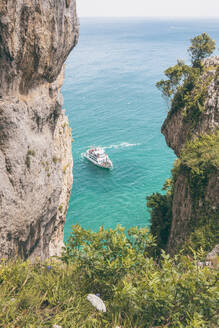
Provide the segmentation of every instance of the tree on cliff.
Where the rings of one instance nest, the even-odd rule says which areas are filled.
[[[212,54],[215,49],[215,41],[211,39],[209,35],[206,33],[202,33],[202,34],[195,37],[191,39],[191,41],[192,45],[189,47],[188,51],[191,57],[192,62],[193,66],[198,66],[200,65],[200,61],[206,57]]]
[[[168,80],[163,80],[163,79],[156,84],[157,88],[160,90],[161,90],[163,96],[166,102],[168,107],[170,106],[170,100],[171,98],[175,93],[180,83],[182,78],[185,65],[184,61],[180,60],[178,60],[176,65],[172,67],[170,67],[164,72],[165,74],[168,78]]]
[[[210,38],[205,32],[191,39],[191,46],[187,49],[191,57],[192,66],[186,65],[183,60],[178,60],[176,65],[170,67],[164,71],[164,73],[168,79],[166,80],[162,80],[156,83],[157,88],[161,91],[163,96],[167,103],[168,107],[171,105],[171,100],[173,100],[175,96],[181,96],[175,98],[181,98],[182,93],[180,89],[183,89],[185,94],[191,91],[200,75],[202,67],[201,62],[202,59],[212,54],[215,49],[215,41]]]

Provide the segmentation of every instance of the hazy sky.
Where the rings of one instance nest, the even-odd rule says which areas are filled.
[[[95,16],[108,16],[112,17],[133,16],[170,16],[187,17],[214,16],[219,17],[219,0],[77,0],[78,14],[80,17]]]

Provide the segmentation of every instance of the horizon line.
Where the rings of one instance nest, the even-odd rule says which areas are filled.
[[[161,19],[168,19],[172,18],[181,19],[219,19],[219,16],[82,16],[78,15],[79,18],[140,18]]]

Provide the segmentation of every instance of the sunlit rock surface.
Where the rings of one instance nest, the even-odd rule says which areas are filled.
[[[79,31],[75,0],[1,0],[0,5],[0,256],[8,258],[19,255],[25,258],[38,256],[43,259],[60,252],[63,242],[63,232],[66,212],[73,179],[72,174],[73,161],[71,147],[72,139],[68,121],[62,109],[63,101],[60,91],[64,78],[63,65],[68,55],[77,42]]]

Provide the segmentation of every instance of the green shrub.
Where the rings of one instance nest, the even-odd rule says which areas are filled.
[[[25,163],[28,169],[30,168],[31,160],[30,161],[31,156],[35,156],[35,151],[34,150],[30,150],[30,148],[27,152],[26,156]]]
[[[70,165],[70,163],[68,163],[63,167],[62,171],[64,175],[66,172],[66,171]]]
[[[55,156],[53,156],[52,160],[55,165],[58,161],[61,161]]]
[[[153,193],[152,195],[147,197],[147,206],[150,210],[151,218],[151,224],[150,231],[152,235],[156,237],[157,242],[157,246],[156,253],[158,256],[160,253],[161,249],[166,249],[167,244],[172,220],[172,194],[167,194]]]
[[[124,228],[118,226],[114,231],[113,229],[105,230],[102,226],[98,232],[94,232],[90,230],[85,230],[77,224],[73,228],[73,232],[69,240],[65,251],[62,258],[64,262],[69,263],[69,262],[77,264],[77,266],[80,272],[84,272],[86,278],[87,292],[92,289],[94,293],[101,293],[110,296],[113,291],[114,286],[128,273],[135,271],[137,266],[141,264],[145,257],[155,245],[153,237],[148,234],[148,230],[144,228],[139,229],[135,228],[128,230],[128,238],[124,232]]]
[[[182,151],[180,156],[181,164],[186,166],[191,169],[191,171],[199,175],[207,172],[208,173],[212,172],[212,170],[219,168],[219,130],[214,134],[205,134],[200,136],[194,140],[188,141],[184,147]]]
[[[218,297],[217,272],[214,268],[202,267],[198,266],[198,262],[203,259],[203,252],[195,253],[189,257],[181,255],[171,258],[162,251],[160,262],[158,263],[149,255],[154,246],[154,241],[145,229],[131,228],[127,236],[121,227],[108,231],[102,228],[97,232],[86,231],[79,226],[74,226],[72,236],[63,252],[62,261],[51,261],[47,263],[11,262],[0,261],[0,328],[23,327],[30,328],[47,327],[51,328],[54,324],[59,325],[63,328],[84,328],[89,327],[110,328],[118,326],[125,328],[153,328],[157,327],[180,328],[193,328],[197,327],[208,328],[216,328],[218,324],[217,319]],[[98,293],[106,305],[107,313],[97,312],[86,299],[88,293]]]

